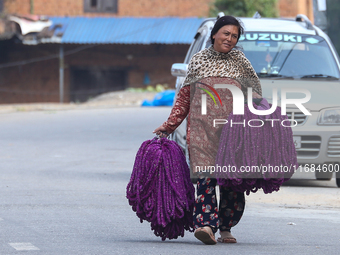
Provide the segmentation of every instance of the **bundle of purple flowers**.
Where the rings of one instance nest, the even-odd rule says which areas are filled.
[[[171,239],[175,239],[179,236],[184,236],[184,230],[193,231],[193,219],[192,219],[194,203],[194,188],[190,180],[190,172],[184,155],[181,148],[176,143],[165,138],[155,139],[145,141],[141,146],[137,153],[130,181],[127,186],[127,197],[130,204],[142,223],[145,220],[151,223],[151,228],[156,236],[160,236],[164,242],[166,238]]]
[[[234,191],[245,192],[250,193],[262,188],[265,193],[270,193],[274,191],[278,191],[283,182],[289,180],[298,167],[296,151],[293,140],[292,128],[279,125],[273,125],[269,122],[265,122],[264,126],[258,127],[242,126],[240,125],[232,127],[228,125],[224,125],[220,138],[218,153],[216,159],[216,164],[221,166],[226,165],[231,165],[238,171],[231,171],[224,173],[217,173],[218,183],[223,186],[232,187]],[[244,115],[236,115],[230,114],[228,120],[232,119],[236,122],[246,121],[259,118],[258,116],[252,113],[246,105]],[[264,171],[248,172],[242,171],[242,166],[252,167],[256,167],[260,170],[259,166],[268,169],[273,166],[277,166],[288,171]],[[275,119],[281,121],[287,120],[287,115],[281,115],[281,110],[278,106],[274,113],[265,117],[268,119]],[[254,107],[258,107],[253,102]],[[284,169],[280,166],[286,166]]]

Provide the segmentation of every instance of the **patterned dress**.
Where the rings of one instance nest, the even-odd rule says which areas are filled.
[[[215,51],[212,45],[210,47],[199,52],[193,56],[188,66],[188,72],[182,87],[179,92],[169,117],[163,124],[169,134],[173,132],[188,115],[187,136],[187,141],[189,150],[191,169],[195,169],[195,165],[204,165],[209,166],[214,165],[218,147],[222,126],[213,128],[208,124],[210,119],[219,118],[227,119],[232,110],[232,95],[228,89],[220,89],[219,94],[225,104],[215,107],[212,100],[207,100],[207,108],[212,109],[205,115],[201,115],[201,96],[204,91],[197,88],[202,84],[212,86],[218,82],[225,84],[231,84],[241,89],[246,98],[248,87],[252,87],[253,91],[262,96],[262,92],[260,82],[252,66],[242,51],[236,50],[232,50],[227,53],[223,53]],[[216,184],[216,179],[208,177],[199,176],[197,188],[197,195],[196,204],[194,210],[194,223],[196,228],[204,226],[210,226],[215,233],[218,228],[222,231],[230,231],[230,228],[236,225],[242,216],[245,204],[244,193],[236,192],[230,189],[224,187],[220,189],[220,210],[217,209],[217,205],[215,188]]]

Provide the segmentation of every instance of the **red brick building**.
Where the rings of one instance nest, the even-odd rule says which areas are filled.
[[[162,17],[166,16],[187,17],[205,17],[209,15],[210,6],[215,0],[126,0],[3,0],[4,4],[4,10],[8,13],[26,14],[30,13],[39,15],[58,16],[116,16],[125,17],[129,16],[140,17]],[[282,17],[294,17],[299,13],[307,15],[312,21],[313,17],[313,0],[278,0],[279,15]]]
[[[18,38],[0,41],[0,103],[47,102],[58,102],[59,98],[60,81],[62,80],[64,89],[63,98],[65,102],[85,101],[89,98],[108,91],[123,90],[129,87],[144,87],[148,85],[166,84],[174,89],[175,79],[170,72],[171,64],[183,61],[187,50],[201,21],[197,18],[189,18],[185,19],[175,18],[94,18],[73,17],[75,18],[51,18],[55,24],[49,27],[55,30],[44,31],[45,35],[52,33],[52,36],[39,38],[41,33],[28,33]],[[65,74],[63,79],[59,78],[60,69]],[[185,28],[188,32],[182,33]],[[60,58],[60,52],[64,57]]]
[[[279,0],[278,3],[279,15],[282,17],[296,17],[297,14],[305,14],[313,23],[314,18],[313,17],[313,0]]]
[[[147,74],[151,85],[164,84],[174,87],[175,79],[170,73],[171,64],[183,61],[188,45],[181,45],[102,45],[93,47],[65,57],[64,102],[75,101],[83,101],[92,96],[109,91],[121,90],[131,87],[145,87],[144,81]],[[7,47],[7,53],[1,53],[0,74],[0,103],[49,102],[59,102],[59,61],[58,57],[33,63],[23,64],[27,61],[59,54],[59,45],[53,44],[46,44],[37,46],[21,45],[8,42],[0,42],[0,48]],[[80,47],[75,45],[64,45],[64,52],[69,52]],[[1,64],[14,63],[14,67],[1,68]]]
[[[214,0],[134,0],[4,0],[4,9],[9,13],[25,14],[30,13],[39,15],[60,16],[98,16],[99,13],[102,16],[119,16],[124,17],[128,16],[141,17],[162,17],[166,16],[187,17],[195,16],[200,17],[207,16],[209,13],[209,5]]]

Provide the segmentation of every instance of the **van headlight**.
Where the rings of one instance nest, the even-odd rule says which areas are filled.
[[[330,109],[325,109],[320,112],[318,120],[318,125],[340,125],[340,108],[328,108]]]

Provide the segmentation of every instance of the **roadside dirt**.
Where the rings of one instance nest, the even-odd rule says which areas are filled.
[[[154,98],[156,92],[143,92],[121,91],[104,94],[92,99],[87,102],[83,103],[37,103],[15,104],[6,104],[0,105],[0,113],[20,112],[31,111],[53,111],[60,110],[83,109],[93,109],[104,108],[123,107],[140,106],[144,99],[150,100]]]
[[[336,186],[334,177],[331,181],[303,180],[298,180],[293,178],[285,184],[281,188],[278,192],[274,192],[270,194],[265,194],[261,191],[255,193],[251,193],[246,199],[249,205],[256,204],[274,204],[284,208],[295,208],[302,209],[306,208],[313,209],[333,209],[340,210],[340,189]]]

